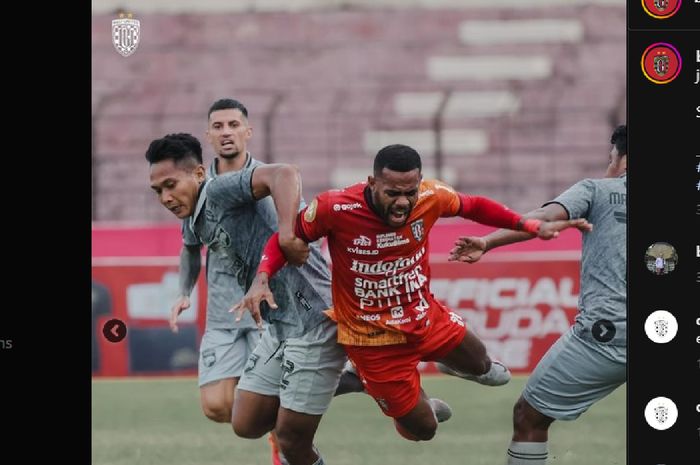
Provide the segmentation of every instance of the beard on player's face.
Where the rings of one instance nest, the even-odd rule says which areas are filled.
[[[399,227],[404,226],[412,211],[413,207],[412,202],[405,197],[399,198],[394,197],[384,194],[377,188],[373,193],[373,199],[375,206],[386,224],[393,227]]]
[[[376,208],[385,223],[394,228],[402,227],[407,221],[418,198],[422,176],[419,168],[405,172],[394,171],[385,167],[380,173],[375,173],[375,176],[368,178]]]

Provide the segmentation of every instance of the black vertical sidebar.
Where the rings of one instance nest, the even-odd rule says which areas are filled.
[[[627,68],[628,90],[628,388],[628,465],[684,465],[700,462],[700,249],[700,95],[700,0],[683,0],[674,16],[664,19],[656,18],[645,11],[640,0],[628,0]],[[678,259],[669,273],[658,275],[650,270],[645,259],[647,249],[655,243],[668,243],[675,249]],[[677,320],[678,332],[670,341],[661,343],[653,341],[645,324],[652,313],[661,310],[668,312]],[[670,399],[677,408],[677,420],[670,427],[672,415],[666,401],[655,401],[661,397]],[[655,429],[645,417],[645,409],[653,416],[651,423],[667,429]],[[655,4],[656,8],[679,3],[661,1]],[[670,80],[678,63],[681,67],[676,77]],[[656,326],[658,334],[664,335],[665,327]]]

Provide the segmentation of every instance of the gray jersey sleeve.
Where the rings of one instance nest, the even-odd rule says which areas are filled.
[[[189,218],[188,218],[182,222],[181,232],[183,240],[183,246],[201,246],[202,244],[195,234],[192,230],[189,224]]]
[[[592,179],[586,179],[576,183],[553,200],[544,204],[543,206],[554,203],[558,203],[564,207],[569,215],[569,219],[588,218],[595,193],[595,185]]]
[[[252,190],[252,176],[256,166],[238,171],[225,173],[218,176],[210,181],[207,187],[207,198],[220,205],[224,205],[228,208],[235,208],[245,204],[249,204],[255,201]]]
[[[575,184],[549,203],[558,203],[566,209],[571,219],[586,218],[594,227],[593,231],[583,233],[580,275],[579,310],[574,326],[574,333],[582,338],[610,348],[609,355],[624,363],[625,353],[623,349],[626,344],[626,289],[627,285],[626,272],[626,175],[618,178],[586,179]]]

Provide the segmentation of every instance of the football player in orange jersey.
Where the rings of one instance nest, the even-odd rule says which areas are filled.
[[[420,156],[413,148],[403,145],[391,145],[379,150],[374,162],[374,172],[366,182],[321,194],[296,217],[295,233],[302,242],[310,243],[326,235],[332,260],[332,289],[334,309],[331,316],[338,322],[338,338],[356,367],[366,389],[386,415],[394,419],[397,430],[403,437],[413,440],[430,440],[435,434],[438,424],[433,403],[421,388],[417,366],[420,361],[438,361],[450,368],[452,374],[490,386],[506,385],[511,376],[507,367],[489,357],[481,340],[467,328],[463,319],[435,299],[429,288],[428,235],[438,218],[459,216],[492,226],[528,232],[543,239],[555,238],[561,230],[572,227],[587,231],[592,227],[585,219],[548,222],[525,218],[487,197],[462,194],[442,182],[422,179]],[[244,299],[233,308],[241,314],[247,309],[258,321],[261,300],[275,307],[267,282],[285,264],[285,257],[296,262],[299,247],[282,250],[276,236],[272,236],[266,245],[256,278]]]

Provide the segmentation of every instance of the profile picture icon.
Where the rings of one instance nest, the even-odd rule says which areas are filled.
[[[642,6],[645,12],[650,16],[657,19],[666,19],[671,17],[677,13],[681,5],[682,1],[680,0],[642,0]]]
[[[665,430],[670,428],[676,423],[678,416],[678,410],[675,404],[671,399],[664,397],[656,397],[647,403],[644,414],[647,422],[651,427],[657,430]]]
[[[645,263],[648,270],[656,275],[665,275],[671,273],[675,268],[678,262],[678,256],[676,250],[672,245],[664,242],[657,242],[648,247],[645,254]]]
[[[679,75],[682,65],[682,59],[680,54],[674,46],[668,43],[659,42],[653,44],[646,48],[642,55],[641,64],[643,74],[647,79],[656,84],[666,84],[671,82]]]
[[[650,340],[656,343],[663,344],[669,342],[676,336],[678,329],[678,324],[676,318],[670,312],[663,310],[658,310],[651,313],[647,318],[644,326],[645,332]]]

